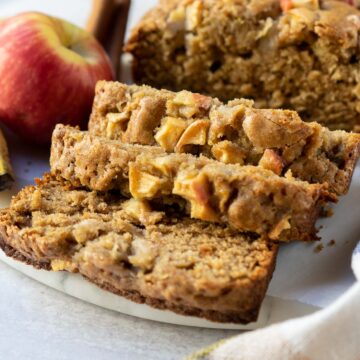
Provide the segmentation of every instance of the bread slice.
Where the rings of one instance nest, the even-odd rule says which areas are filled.
[[[225,104],[216,99],[184,91],[177,93],[147,87],[102,81],[97,84],[93,109],[88,129],[92,134],[120,140],[125,143],[160,146],[168,152],[202,154],[225,163],[234,163],[242,165],[258,165],[282,176],[291,172],[292,176],[313,183],[328,183],[331,191],[339,195],[345,194],[349,188],[354,168],[360,152],[360,134],[353,134],[342,131],[331,131],[316,123],[307,123],[302,121],[296,112],[284,110],[263,110],[255,109],[250,101],[242,99],[234,100]]]
[[[279,176],[268,170],[253,166],[228,165],[202,156],[198,157],[188,154],[172,154],[160,153],[161,149],[155,147],[124,144],[118,141],[99,137],[59,124],[53,133],[50,163],[52,173],[69,181],[76,186],[82,186],[99,191],[120,190],[123,195],[152,201],[153,206],[163,206],[170,202],[177,205],[185,211],[190,212],[191,217],[212,222],[229,224],[238,230],[267,235],[270,239],[287,241],[294,240],[316,240],[315,224],[319,209],[328,201],[334,201],[335,197],[328,193],[326,185],[312,184],[294,179]]]
[[[210,95],[225,100],[242,97],[254,99],[258,108],[289,108],[297,111],[305,121],[317,121],[331,129],[360,130],[359,46],[358,41],[360,11],[345,2],[329,0],[282,1],[276,0],[194,0],[163,0],[146,15],[133,30],[126,47],[134,59],[134,76],[137,83],[178,90],[186,89]],[[281,3],[287,5],[282,10]]]
[[[197,316],[220,322],[248,323],[256,318],[274,269],[278,245],[267,242],[265,238],[243,234],[224,226],[195,221],[177,214],[151,211],[147,203],[134,200],[127,200],[116,195],[74,188],[70,183],[46,175],[43,180],[38,180],[36,186],[28,186],[12,199],[10,208],[0,211],[0,246],[11,256],[44,269],[63,270],[80,273],[92,282],[107,290],[141,303],[187,315]]]

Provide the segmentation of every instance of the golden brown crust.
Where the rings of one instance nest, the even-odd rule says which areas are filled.
[[[260,110],[253,108],[252,102],[243,99],[231,101],[225,104],[216,99],[185,91],[175,93],[164,90],[159,90],[145,86],[127,85],[114,82],[98,82],[96,89],[96,94],[89,126],[89,133],[132,144],[158,145],[168,152],[202,154],[226,163],[236,163],[242,165],[260,165],[282,176],[291,170],[293,176],[311,183],[328,183],[330,191],[340,195],[345,194],[349,187],[355,165],[360,153],[360,134],[351,134],[344,131],[331,131],[315,123],[304,123],[296,112],[285,110]],[[148,107],[158,111],[147,111]],[[143,123],[147,124],[145,129]]]
[[[25,256],[14,248],[10,246],[2,236],[0,236],[0,249],[4,252],[6,256],[10,257],[17,261],[30,265],[37,269],[42,270],[49,270],[51,269],[51,265],[48,261],[44,261],[44,262],[34,260]]]
[[[358,85],[360,12],[344,2],[329,0],[297,2],[297,6],[283,13],[278,0],[240,0],[236,1],[216,0],[178,0],[166,5],[166,1],[151,10],[133,30],[126,48],[134,57],[134,74],[136,82],[175,90],[186,89],[229,100],[237,97],[254,98],[257,107],[268,108],[290,108],[299,112],[302,118],[308,121],[317,121],[333,129],[358,130],[360,126],[360,89]]]
[[[0,247],[10,256],[39,268],[71,271],[78,272],[101,287],[135,301],[184,314],[203,317],[214,321],[247,323],[255,320],[275,265],[277,246],[257,237],[243,234],[219,225],[213,225],[171,215],[161,217],[156,225],[142,225],[125,211],[124,200],[110,194],[101,194],[75,188],[67,183],[47,176],[34,187],[27,187],[14,198],[9,209],[2,210],[0,214]]]
[[[251,231],[260,234],[267,234],[271,239],[287,241],[294,240],[316,240],[315,222],[320,208],[328,201],[336,199],[326,191],[327,185],[312,184],[276,175],[272,172],[261,167],[224,164],[202,156],[198,157],[188,154],[178,154],[154,153],[156,147],[142,147],[142,154],[138,153],[139,146],[130,145],[92,135],[73,128],[58,125],[54,131],[51,158],[51,170],[54,175],[60,176],[77,186],[81,185],[98,191],[121,190],[126,196],[128,190],[124,191],[125,184],[129,183],[130,194],[137,199],[151,200],[163,206],[168,200],[182,207],[185,201],[193,218],[214,222],[223,222],[243,231]],[[107,156],[115,152],[120,156]]]

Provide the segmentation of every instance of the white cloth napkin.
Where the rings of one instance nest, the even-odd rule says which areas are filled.
[[[194,355],[192,359],[215,360],[257,360],[261,359],[288,360],[360,360],[360,241],[352,255],[352,268],[358,281],[336,301],[325,309],[319,311],[314,314],[280,323],[255,331],[246,333],[217,344]]]

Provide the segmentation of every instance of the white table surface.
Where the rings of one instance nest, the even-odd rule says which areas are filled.
[[[26,359],[37,360],[57,360],[74,359],[78,360],[147,359],[180,359],[189,354],[222,338],[228,337],[236,333],[228,330],[216,330],[185,327],[170,325],[143,320],[103,309],[81,301],[49,288],[31,279],[0,262],[0,360]]]
[[[220,339],[233,335],[233,331],[191,328],[169,325],[138,319],[103,309],[83,302],[49,288],[31,279],[0,262],[0,360],[30,359],[34,360],[97,359],[180,359],[189,354]],[[0,0],[0,18],[27,10],[42,10],[68,19],[81,25],[86,19],[89,7],[89,0]],[[149,7],[154,0],[135,0],[135,9],[131,14],[132,23],[140,16],[138,9]]]

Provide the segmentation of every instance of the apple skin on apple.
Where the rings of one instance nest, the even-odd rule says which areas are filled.
[[[94,94],[95,85],[98,80],[114,80],[114,73],[109,58],[100,44],[91,34],[66,21],[39,13],[22,13],[0,22],[0,120],[21,137],[33,143],[42,144],[48,144],[51,139],[51,134],[56,123],[60,123],[72,125],[86,126],[91,110]]]

